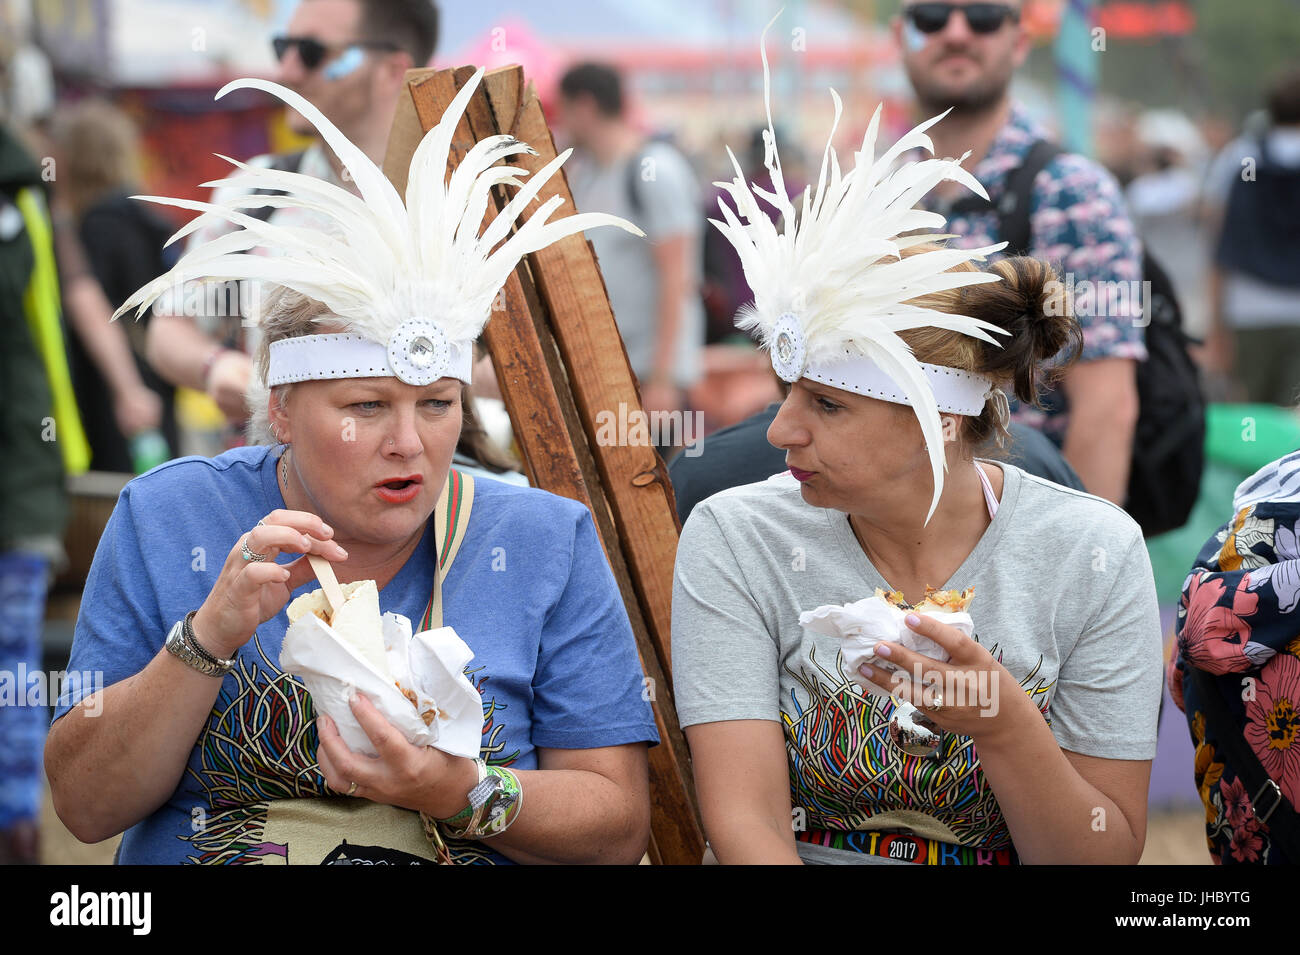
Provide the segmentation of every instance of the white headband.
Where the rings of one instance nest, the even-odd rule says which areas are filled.
[[[407,384],[425,385],[443,377],[453,377],[470,384],[473,361],[473,343],[451,343],[435,323],[426,319],[410,319],[399,327],[386,346],[356,333],[320,334],[281,339],[269,345],[267,387],[309,380],[380,377],[395,377]]]
[[[890,402],[913,406],[905,393],[873,360],[847,351],[845,359],[811,364],[805,369],[803,377],[834,387]],[[989,378],[962,370],[918,361],[919,367],[926,373],[939,412],[967,415],[979,415],[994,386]]]

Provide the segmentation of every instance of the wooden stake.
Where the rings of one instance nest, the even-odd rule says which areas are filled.
[[[496,366],[500,388],[531,484],[587,504],[628,609],[662,743],[650,750],[652,812],[651,860],[658,863],[699,864],[704,846],[686,748],[672,705],[669,638],[672,574],[679,524],[666,468],[653,446],[601,446],[597,433],[597,414],[640,411],[640,398],[590,245],[580,236],[572,236],[528,257],[504,286],[503,309],[496,312],[485,327],[484,340]],[[478,139],[510,132],[537,150],[539,155],[514,157],[511,162],[534,173],[557,155],[539,102],[517,66],[488,72],[453,137],[453,166]],[[399,106],[384,170],[395,183],[404,185],[406,166],[423,132],[437,123],[460,87],[473,75],[473,69],[408,72],[409,103]],[[574,212],[566,181],[559,174],[541,191],[537,203],[559,194],[567,201],[556,216]],[[503,188],[484,218],[489,221],[508,198]]]

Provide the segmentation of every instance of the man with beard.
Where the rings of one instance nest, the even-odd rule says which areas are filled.
[[[301,0],[282,35],[271,40],[280,69],[273,79],[309,100],[373,161],[382,162],[392,121],[408,69],[425,66],[435,51],[439,14],[433,0]],[[247,416],[245,399],[252,368],[256,329],[243,327],[238,307],[252,304],[228,290],[215,315],[186,316],[183,300],[159,307],[148,329],[147,358],[159,373],[174,384],[208,393],[233,425],[241,429]],[[258,156],[248,162],[315,176],[333,184],[356,189],[341,179],[341,163],[318,141],[301,153]],[[314,224],[297,210],[264,208],[250,213],[280,225],[310,227]],[[220,222],[197,231],[189,241],[198,246],[231,227]],[[289,109],[286,122],[297,135],[314,135],[314,129],[297,113]],[[216,191],[211,201],[222,202],[240,191],[231,187]]]
[[[1140,296],[1110,294],[1142,279],[1142,249],[1113,175],[1081,155],[1057,153],[1033,179],[1029,212],[1030,236],[1027,249],[1007,249],[1004,254],[1021,253],[1058,263],[1066,285],[1073,279],[1075,313],[1085,335],[1081,358],[1043,399],[1044,409],[1012,405],[1015,419],[1039,428],[1059,447],[1090,493],[1124,504],[1138,408],[1135,365],[1146,357]],[[943,3],[906,2],[892,26],[923,119],[953,111],[929,131],[938,157],[972,153],[964,164],[987,190],[992,204],[958,202],[965,190],[951,181],[931,192],[925,206],[946,216],[953,243],[967,249],[1002,241],[998,204],[1009,192],[1009,182],[1048,134],[1007,94],[1012,75],[1027,57],[1030,41],[1021,23],[1022,0],[994,3],[960,1]]]

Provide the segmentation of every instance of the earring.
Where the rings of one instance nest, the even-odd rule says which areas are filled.
[[[991,397],[996,424],[1002,429],[1006,429],[1010,421],[1009,401],[1005,392],[999,388],[992,390]]]

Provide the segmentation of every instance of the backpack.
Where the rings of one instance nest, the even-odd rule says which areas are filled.
[[[1148,323],[1144,330],[1148,359],[1137,366],[1139,407],[1125,508],[1149,538],[1178,528],[1186,522],[1198,497],[1204,464],[1205,408],[1197,367],[1187,349],[1198,342],[1184,332],[1182,313],[1171,280],[1156,259],[1144,248],[1143,279],[1146,298],[1144,313]],[[995,208],[999,218],[999,238],[1008,242],[1007,255],[1024,255],[1031,243],[1032,190],[1035,178],[1063,149],[1047,140],[1037,141],[1020,166],[1009,173],[1005,190],[996,207],[979,197],[968,197],[955,204],[950,214],[969,214]]]
[[[1295,264],[1300,253],[1300,167],[1288,167],[1276,163],[1268,152],[1266,135],[1256,142],[1257,161],[1253,180],[1237,176],[1229,193],[1215,256],[1216,263],[1226,269],[1247,274],[1269,284],[1292,288],[1300,287],[1300,268]]]

